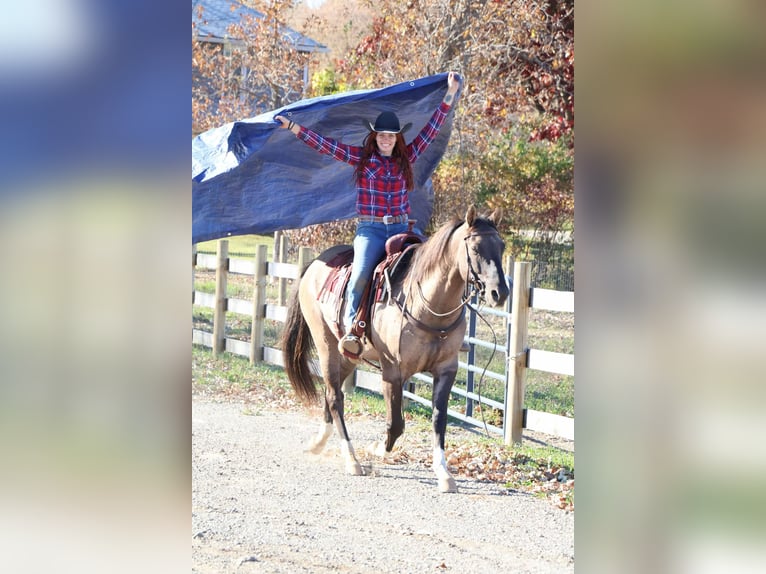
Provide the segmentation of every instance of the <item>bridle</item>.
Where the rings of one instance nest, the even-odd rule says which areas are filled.
[[[468,296],[469,284],[470,284],[473,290],[472,295],[478,291],[480,297],[483,299],[484,297],[486,286],[475,269],[470,256],[467,240],[472,237],[490,235],[500,235],[496,230],[482,232],[474,231],[467,234],[463,239],[465,243],[467,265],[469,273],[469,277],[466,278],[466,286],[465,291],[466,297]]]
[[[460,310],[460,315],[450,324],[445,327],[433,327],[426,324],[414,317],[407,307],[406,302],[402,303],[397,299],[396,303],[400,310],[407,320],[423,330],[438,334],[439,338],[443,339],[462,322],[465,314],[465,308],[477,292],[483,300],[486,286],[475,269],[471,259],[468,243],[468,239],[478,236],[489,235],[499,235],[497,230],[478,232],[480,231],[472,231],[469,227],[469,231],[463,239],[465,247],[468,272],[461,302],[453,309],[444,313],[434,311],[423,293],[420,282],[416,282],[417,290],[425,309],[435,317],[447,317]]]

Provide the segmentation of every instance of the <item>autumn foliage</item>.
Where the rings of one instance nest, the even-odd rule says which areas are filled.
[[[479,2],[436,0],[413,0],[406,2],[383,0],[365,3],[376,10],[367,35],[354,48],[335,61],[333,82],[358,88],[369,88],[455,69],[465,78],[465,88],[458,107],[450,147],[433,178],[436,198],[432,226],[465,208],[468,203],[475,203],[488,208],[501,205],[507,210],[506,231],[533,231],[539,235],[562,230],[573,231],[574,83],[574,1]]]

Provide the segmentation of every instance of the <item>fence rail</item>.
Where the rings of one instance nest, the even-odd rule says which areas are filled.
[[[503,310],[483,309],[482,313],[503,317],[507,327],[505,346],[478,339],[476,335],[476,313],[471,310],[465,339],[470,348],[466,362],[460,361],[459,366],[466,371],[466,389],[454,386],[452,393],[466,399],[466,413],[448,409],[449,415],[469,424],[487,428],[491,432],[503,436],[506,444],[520,442],[524,428],[574,440],[574,418],[524,408],[525,383],[528,369],[574,376],[574,355],[528,348],[527,340],[530,309],[536,309],[574,313],[574,293],[531,287],[531,262],[516,262],[513,266],[513,294]],[[284,322],[287,315],[285,291],[287,280],[297,280],[312,258],[310,250],[301,247],[297,264],[267,261],[266,245],[259,246],[252,261],[228,258],[228,241],[219,239],[216,255],[197,254],[194,248],[192,257],[193,279],[195,268],[216,269],[216,295],[192,290],[193,305],[213,309],[213,333],[193,328],[192,343],[212,347],[214,356],[227,352],[248,357],[251,363],[264,362],[284,367],[282,350],[264,345],[264,320]],[[250,342],[225,337],[225,312],[242,314],[252,317]],[[253,298],[249,300],[226,297],[227,273],[253,275]],[[497,373],[483,369],[475,364],[475,346],[505,353],[505,373]],[[480,395],[475,388],[475,377],[477,373],[505,383],[504,403]],[[357,369],[348,384],[381,393],[381,374]],[[472,415],[474,402],[503,412],[503,428],[488,424]],[[279,287],[279,305],[266,304],[265,288],[268,277],[277,279]],[[404,397],[430,407],[431,400],[413,392],[415,385],[408,381],[404,391]],[[432,378],[420,372],[411,379],[431,385]]]

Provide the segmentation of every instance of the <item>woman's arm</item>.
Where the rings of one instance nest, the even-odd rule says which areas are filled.
[[[411,163],[413,162],[424,152],[437,136],[445,119],[455,99],[455,95],[460,87],[460,83],[459,76],[454,72],[450,72],[448,76],[448,89],[440,105],[418,135],[408,146],[409,159]]]
[[[288,129],[298,137],[302,141],[314,149],[337,160],[345,162],[354,165],[358,164],[361,158],[361,148],[344,144],[333,139],[322,136],[307,128],[299,125],[281,115],[277,115],[274,119],[280,122],[282,128]]]

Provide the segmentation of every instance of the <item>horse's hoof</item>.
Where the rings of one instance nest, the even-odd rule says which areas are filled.
[[[377,457],[382,458],[386,455],[385,444],[380,441],[374,441],[373,443],[369,444],[366,448],[367,453],[373,456]]]
[[[319,445],[317,444],[308,444],[304,449],[304,453],[314,454],[316,455],[321,454],[324,448],[324,444]]]
[[[347,474],[355,476],[364,476],[364,470],[358,462],[354,464],[346,464],[346,470]]]
[[[439,482],[439,491],[445,493],[457,493],[457,486],[455,481],[452,477],[444,479],[444,478],[439,479],[438,484]]]

